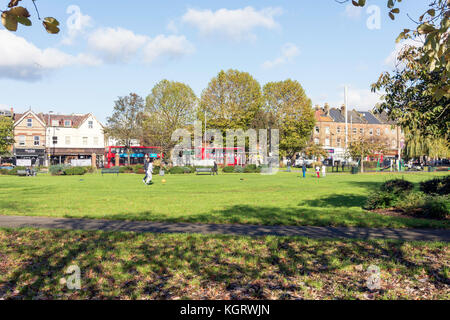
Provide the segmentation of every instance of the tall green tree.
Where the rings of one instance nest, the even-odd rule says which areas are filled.
[[[206,110],[208,127],[221,130],[232,129],[241,129],[245,130],[251,127],[252,122],[260,109],[262,104],[261,85],[248,73],[230,69],[227,71],[220,71],[218,75],[211,80],[208,86],[202,93],[198,118],[204,120],[204,113]]]
[[[198,104],[198,100],[192,89],[185,83],[163,80],[155,85],[151,93],[146,100],[146,104],[144,124],[144,141],[149,144],[161,147],[164,154],[166,154],[178,143],[171,140],[172,133],[177,129],[184,129],[193,124],[196,116],[196,112]]]
[[[144,100],[138,95],[132,92],[130,95],[118,98],[115,102],[112,116],[107,118],[107,122],[105,130],[106,136],[116,139],[118,143],[124,146],[128,154],[128,164],[130,164],[130,155],[132,152],[131,148],[133,139],[141,140],[143,132],[142,128],[142,124],[145,108]]]
[[[307,96],[299,81],[289,79],[284,81],[267,83],[263,88],[264,96],[264,111],[270,115],[266,118],[275,119],[274,127],[272,127],[280,130],[280,155],[293,159],[297,152],[301,152],[307,145],[315,124],[314,112],[311,101]]]
[[[8,155],[9,155],[11,147],[14,143],[14,123],[12,117],[0,116],[0,159],[1,161],[1,156]]]
[[[348,150],[349,155],[354,159],[360,159],[361,172],[364,172],[364,159],[368,156],[378,154],[382,154],[389,149],[387,140],[380,138],[371,137],[367,137],[363,136],[350,142]]]

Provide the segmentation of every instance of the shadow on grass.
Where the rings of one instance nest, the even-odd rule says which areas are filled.
[[[274,238],[248,239],[244,240],[225,236],[206,237],[202,236],[140,235],[129,233],[103,233],[54,231],[50,232],[30,231],[4,231],[7,235],[7,242],[3,244],[3,255],[8,258],[19,250],[24,261],[12,264],[13,271],[0,281],[0,296],[8,299],[41,298],[57,298],[63,295],[69,298],[98,299],[132,298],[169,299],[182,296],[200,299],[212,298],[205,289],[212,288],[223,291],[219,297],[227,297],[233,299],[269,299],[272,291],[281,292],[289,297],[301,294],[303,289],[299,279],[305,276],[315,275],[314,280],[332,278],[335,273],[350,266],[374,264],[386,269],[393,268],[403,275],[410,276],[412,272],[423,269],[430,280],[438,289],[443,290],[450,281],[441,275],[441,266],[429,263],[423,259],[415,259],[416,255],[407,252],[401,242],[350,241],[346,242],[311,241],[304,239]],[[81,269],[82,291],[71,291],[59,283],[67,267],[76,263]],[[365,283],[366,276],[363,271],[339,282],[350,294],[368,292]],[[16,240],[19,236],[31,241],[16,247]],[[61,252],[60,243],[64,243],[65,252]],[[197,280],[198,286],[192,286],[191,280]]]

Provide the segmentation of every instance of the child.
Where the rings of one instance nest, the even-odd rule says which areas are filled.
[[[153,159],[150,158],[148,165],[148,167],[146,173],[147,178],[145,182],[146,182],[147,185],[149,185],[153,184],[152,180],[153,166]]]
[[[326,177],[326,167],[324,164],[322,167],[322,176],[325,177]]]
[[[320,178],[320,167],[318,166],[316,166],[316,170],[317,178]]]

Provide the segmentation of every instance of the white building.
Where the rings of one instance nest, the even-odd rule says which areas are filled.
[[[104,158],[105,148],[104,126],[91,114],[79,115],[80,114],[64,115],[59,115],[47,114],[43,116],[47,124],[46,133],[46,146],[51,164],[62,164],[89,165],[90,161],[95,161],[96,166],[101,166]]]

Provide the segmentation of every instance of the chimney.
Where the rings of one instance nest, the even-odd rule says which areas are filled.
[[[330,115],[330,108],[328,103],[325,103],[324,110],[325,115],[328,116]]]
[[[346,111],[345,105],[342,105],[341,108],[341,114],[345,115],[345,111]]]

